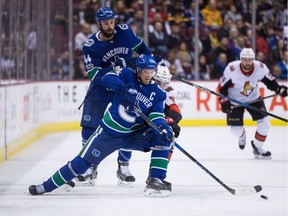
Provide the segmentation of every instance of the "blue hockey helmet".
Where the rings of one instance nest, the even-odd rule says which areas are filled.
[[[154,59],[155,58],[151,55],[141,54],[141,56],[140,54],[136,60],[136,66],[141,69],[152,69],[156,70],[158,65]]]
[[[112,10],[110,7],[103,7],[105,8],[101,8],[97,11],[96,16],[96,20],[99,22],[103,20],[106,20],[113,19],[117,16],[116,15]]]

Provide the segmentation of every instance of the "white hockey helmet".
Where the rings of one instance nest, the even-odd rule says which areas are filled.
[[[168,67],[164,66],[158,65],[157,69],[157,73],[156,74],[153,78],[155,80],[159,81],[161,83],[169,83],[172,77],[172,75],[171,75],[169,70]]]
[[[240,59],[245,58],[255,59],[255,54],[252,48],[243,48],[240,53]]]

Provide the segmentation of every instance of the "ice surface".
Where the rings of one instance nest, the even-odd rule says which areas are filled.
[[[227,191],[223,187],[177,149],[175,149],[169,168],[167,178],[172,184],[172,194],[166,198],[154,198],[144,197],[143,190],[147,176],[150,158],[150,153],[134,152],[129,168],[136,178],[135,188],[121,188],[117,186],[116,169],[117,171],[116,152],[109,156],[100,165],[95,187],[77,187],[68,193],[60,188],[50,193],[39,196],[32,196],[28,194],[28,185],[41,183],[49,177],[59,168],[77,155],[81,146],[80,131],[48,134],[7,161],[0,164],[0,215],[31,216],[59,216],[81,215],[86,216],[98,215],[103,216],[161,216],[273,216],[287,216],[287,127],[272,127],[264,147],[272,152],[272,160],[254,160],[250,140],[254,137],[255,127],[246,127],[247,145],[243,151],[238,148],[237,139],[230,134],[229,127],[183,127],[180,137],[177,142],[211,172],[230,187],[235,188],[242,186],[252,186],[260,184],[264,189],[259,194],[241,197],[234,196]],[[261,194],[268,196],[268,200],[260,199]]]

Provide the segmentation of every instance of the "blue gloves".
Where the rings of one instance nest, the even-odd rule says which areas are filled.
[[[157,64],[161,66],[165,66],[164,60],[163,60],[161,56],[156,55],[154,56],[153,56],[155,61],[156,61]]]
[[[170,149],[173,142],[173,131],[171,127],[167,124],[164,124],[159,127],[159,128],[162,132],[160,135],[157,131],[156,138],[154,144],[155,144],[155,148],[159,150],[168,150]]]
[[[126,68],[126,62],[124,58],[120,58],[119,56],[115,56],[114,61],[113,63],[112,61],[113,70],[117,73],[119,73],[125,66]]]
[[[122,105],[127,109],[133,110],[134,105],[135,105],[137,93],[137,91],[132,83],[130,83],[121,87],[120,93],[121,97],[120,100],[120,104]]]

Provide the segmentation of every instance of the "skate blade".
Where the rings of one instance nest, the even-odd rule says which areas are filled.
[[[91,180],[81,181],[77,181],[76,179],[75,184],[75,186],[80,187],[85,187],[94,186],[95,184],[95,180]]]
[[[265,156],[267,157],[259,155],[254,155],[254,158],[258,160],[269,160],[273,158],[270,156]]]
[[[144,191],[144,195],[148,197],[168,197],[170,195],[171,191],[167,190],[160,190],[160,191],[153,189],[149,188],[145,188]]]
[[[129,182],[123,181],[120,179],[118,179],[118,186],[126,188],[133,188],[134,186],[133,182]]]

